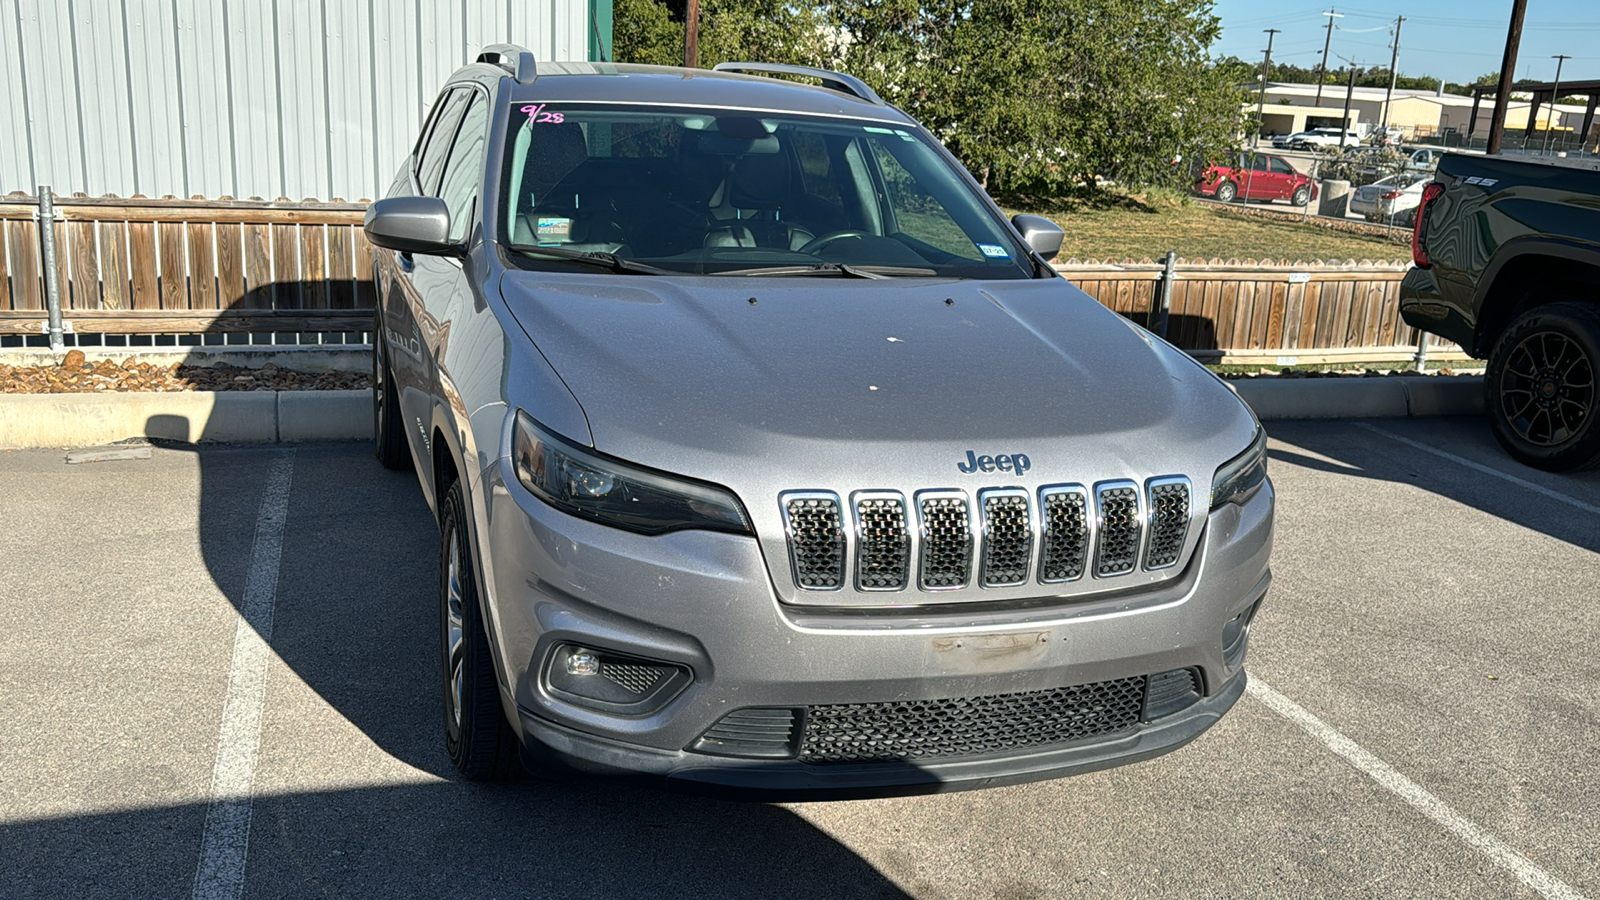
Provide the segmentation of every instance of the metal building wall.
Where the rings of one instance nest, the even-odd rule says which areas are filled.
[[[0,194],[48,183],[57,194],[119,195],[347,199],[375,197],[388,185],[445,77],[488,44],[510,40],[530,48],[540,60],[588,60],[598,39],[609,57],[611,0],[0,0],[0,150]]]

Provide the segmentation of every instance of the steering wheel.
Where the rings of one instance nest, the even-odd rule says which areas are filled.
[[[830,232],[814,238],[799,248],[798,252],[813,254],[840,240],[849,239],[863,239],[871,236],[862,230],[847,229]]]

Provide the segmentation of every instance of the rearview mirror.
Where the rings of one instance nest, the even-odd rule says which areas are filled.
[[[1064,231],[1052,221],[1039,216],[1023,214],[1018,214],[1012,218],[1012,222],[1019,232],[1028,246],[1046,260],[1051,260],[1059,253],[1064,237]]]
[[[369,241],[374,245],[403,252],[437,255],[451,253],[456,249],[449,239],[449,211],[443,199],[430,196],[405,196],[382,199],[372,203],[366,211],[363,227]]]

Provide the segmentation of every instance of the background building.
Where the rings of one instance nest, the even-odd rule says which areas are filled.
[[[1347,87],[1325,84],[1319,106],[1316,85],[1267,82],[1263,110],[1262,134],[1267,136],[1290,134],[1316,127],[1338,127],[1343,114]],[[1389,100],[1387,125],[1400,128],[1404,141],[1438,136],[1448,130],[1464,136],[1470,123],[1474,98],[1435,91],[1395,89]],[[1350,127],[1366,134],[1376,130],[1384,120],[1384,104],[1387,91],[1381,88],[1356,87],[1350,93]],[[1534,129],[1581,129],[1586,109],[1583,105],[1560,104],[1553,111],[1548,104],[1539,106]],[[1514,99],[1507,108],[1506,131],[1520,131],[1526,128],[1531,102]],[[1483,101],[1472,137],[1487,138],[1492,100]],[[1246,85],[1252,96],[1248,111],[1254,113],[1260,85]]]
[[[526,46],[541,60],[599,60],[611,56],[611,0],[91,0],[17,0],[0,6],[0,104],[11,113],[0,133],[0,194],[49,184],[57,194],[120,195],[345,199],[372,198],[387,188],[445,77],[487,44],[508,41]]]

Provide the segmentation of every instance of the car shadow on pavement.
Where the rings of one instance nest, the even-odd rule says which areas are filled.
[[[590,778],[488,785],[461,781],[444,753],[437,645],[437,532],[412,473],[385,471],[364,444],[232,447],[159,443],[196,454],[200,479],[198,534],[208,574],[241,612],[270,468],[287,458],[291,476],[268,643],[270,654],[244,874],[246,896],[476,896],[900,898],[907,896],[872,864],[786,807],[683,796],[628,783]],[[209,803],[198,801],[0,824],[0,896],[187,896],[195,887]],[[218,683],[215,706],[194,710],[195,717],[216,722],[228,672],[201,673]],[[227,641],[221,634],[196,632],[194,640]]]
[[[1410,485],[1584,549],[1600,553],[1600,532],[1592,515],[1578,513],[1567,505],[1519,485],[1490,476],[1485,478],[1453,461],[1415,450],[1380,433],[1358,427],[1350,421],[1323,421],[1267,422],[1268,436],[1293,444],[1307,453],[1275,445],[1269,449],[1270,461],[1347,477]],[[1429,429],[1439,436],[1419,439],[1443,451],[1484,464],[1511,477],[1536,484],[1593,505],[1600,505],[1600,471],[1571,474],[1554,474],[1523,467],[1502,452],[1480,419],[1432,419]],[[1396,427],[1381,419],[1372,423],[1383,431]]]

